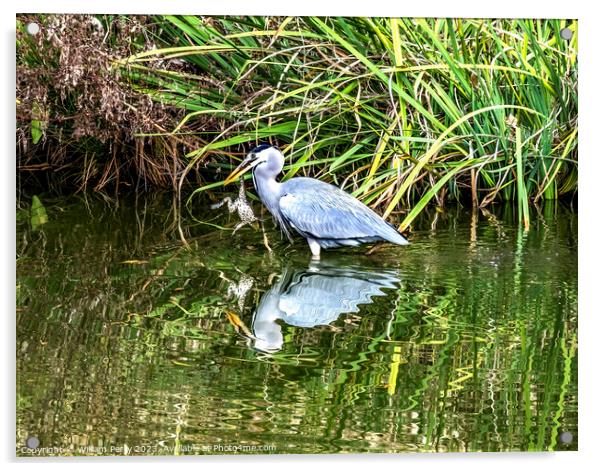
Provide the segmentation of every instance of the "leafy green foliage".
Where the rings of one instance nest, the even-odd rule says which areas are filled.
[[[48,222],[48,218],[46,210],[39,198],[39,197],[34,195],[32,198],[30,221],[32,229],[34,231],[44,224]]]
[[[34,145],[40,141],[44,134],[47,123],[41,116],[41,110],[40,106],[35,102],[33,106],[32,113],[33,117],[31,121],[31,138]]]
[[[401,226],[406,228],[419,212],[411,211],[413,202],[420,201],[422,208],[435,199],[440,206],[449,196],[458,199],[472,193],[473,203],[483,207],[498,199],[517,199],[527,204],[576,192],[577,168],[577,34],[569,42],[560,38],[560,29],[567,27],[577,32],[577,23],[564,20],[507,20],[372,18],[224,17],[166,16],[162,38],[167,47],[137,54],[121,62],[138,86],[159,101],[184,108],[188,113],[171,135],[188,136],[195,131],[200,145],[186,154],[190,162],[180,179],[202,162],[214,169],[198,192],[213,187],[216,179],[250,146],[265,140],[280,144],[287,158],[286,177],[303,173],[341,185],[372,206],[383,208],[386,215],[406,213]],[[198,72],[186,74],[159,70],[157,61],[167,64],[175,60],[191,62]]]

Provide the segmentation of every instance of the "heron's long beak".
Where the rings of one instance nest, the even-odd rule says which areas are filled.
[[[253,160],[253,156],[247,156],[241,163],[225,180],[223,184],[224,186],[229,184],[237,180],[239,176],[243,175],[245,173],[251,168],[259,162]]]

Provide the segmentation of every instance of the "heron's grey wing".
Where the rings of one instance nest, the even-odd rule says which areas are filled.
[[[279,203],[280,210],[289,224],[303,234],[320,239],[365,239],[385,237],[387,235],[393,237],[399,234],[373,211],[355,198],[336,187],[317,180],[306,178],[296,178],[285,182],[282,196]]]
[[[388,273],[372,273],[365,271],[324,269],[317,273],[303,271],[296,274],[293,281],[281,295],[278,305],[279,311],[283,313],[282,318],[287,324],[303,327],[312,327],[318,325],[327,325],[334,321],[343,313],[356,313],[360,311],[360,305],[371,304],[373,296],[383,296],[387,294],[382,290],[389,288],[395,288],[400,279]]]

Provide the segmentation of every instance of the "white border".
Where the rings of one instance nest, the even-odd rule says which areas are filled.
[[[338,15],[355,16],[458,17],[492,17],[575,18],[577,13],[588,8],[579,6],[579,2],[571,2],[555,0],[543,1],[507,0],[503,2],[485,2],[481,0],[458,0],[454,1],[432,0],[425,2],[398,2],[383,0],[364,0],[360,1],[346,0],[227,0],[220,2],[171,0],[167,1],[153,0],[133,0],[126,2],[118,0],[99,0],[96,4],[84,3],[79,0],[61,0],[51,1],[21,0],[15,6],[16,11],[27,13],[35,12],[52,13],[78,12],[144,14],[157,13],[218,15],[223,14],[272,15]]]
[[[99,0],[97,4],[85,3],[80,0],[22,0],[14,4],[2,1],[2,46],[4,72],[0,74],[2,107],[0,115],[4,154],[0,155],[2,182],[3,260],[2,298],[4,306],[3,343],[2,347],[4,383],[0,391],[4,408],[1,440],[4,460],[10,467],[14,466],[15,408],[15,365],[14,314],[15,290],[14,253],[15,195],[14,96],[14,29],[16,12],[99,13],[153,14],[160,13],[314,15],[437,17],[488,17],[579,18],[579,102],[580,106],[579,127],[580,171],[579,181],[579,452],[545,453],[357,455],[304,455],[248,456],[157,458],[111,458],[49,459],[21,461],[25,467],[34,466],[52,470],[71,465],[98,468],[109,466],[124,467],[137,464],[153,469],[164,469],[168,462],[180,467],[255,467],[263,469],[306,469],[315,465],[373,467],[418,467],[422,470],[451,466],[467,470],[506,470],[510,467],[544,468],[548,470],[589,469],[601,458],[597,452],[600,417],[600,343],[602,309],[594,294],[601,289],[598,272],[601,265],[599,243],[601,233],[597,227],[601,212],[599,195],[602,155],[597,136],[602,135],[602,106],[600,90],[602,86],[601,52],[602,17],[595,8],[595,2],[506,0],[501,2],[433,0],[418,2],[391,0],[336,1],[332,0],[225,0],[221,2],[132,0]]]

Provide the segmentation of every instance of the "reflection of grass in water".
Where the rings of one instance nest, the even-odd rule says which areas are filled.
[[[557,448],[557,438],[561,424],[560,419],[565,409],[565,399],[568,387],[572,379],[573,358],[575,358],[577,346],[577,341],[576,334],[573,332],[570,342],[570,346],[567,349],[565,337],[562,337],[561,349],[562,349],[564,360],[562,382],[557,403],[557,408],[553,419],[554,425],[552,429],[549,447],[547,448],[551,451]],[[539,442],[542,446],[545,444]]]
[[[105,231],[84,224],[59,233],[50,208],[50,221],[35,233],[22,232],[29,241],[18,262],[18,347],[26,340],[29,345],[18,357],[19,434],[24,434],[38,423],[47,442],[69,428],[77,437],[115,436],[106,420],[109,415],[129,424],[118,438],[135,438],[143,432],[153,439],[172,440],[176,431],[180,444],[219,437],[223,439],[274,440],[295,432],[297,450],[440,450],[575,449],[558,443],[558,434],[566,430],[576,433],[576,272],[564,242],[572,218],[566,215],[547,219],[545,232],[535,217],[528,232],[515,233],[502,222],[480,221],[476,246],[458,244],[447,250],[452,241],[462,241],[463,233],[447,232],[445,219],[431,240],[418,230],[416,242],[398,262],[403,269],[400,289],[366,307],[349,324],[341,317],[332,328],[306,329],[284,326],[285,345],[280,353],[265,355],[252,351],[229,323],[224,312],[237,304],[224,296],[228,282],[238,280],[239,269],[257,279],[240,318],[248,325],[258,300],[282,268],[284,256],[269,258],[264,251],[243,249],[249,243],[262,244],[254,230],[240,230],[242,249],[233,251],[221,240],[202,239],[194,251],[150,248],[135,255],[146,264],[121,264],[133,257],[128,251],[151,233],[119,243],[119,235],[130,226],[104,220]],[[39,410],[50,402],[59,423],[40,418]],[[77,432],[91,419],[98,424],[94,432]],[[84,231],[115,234],[104,241]],[[488,262],[490,242],[494,250],[496,266]],[[541,246],[547,255],[561,253],[540,263]],[[179,432],[171,426],[177,416],[183,419]],[[166,243],[163,235],[154,234],[158,247]],[[464,227],[460,216],[449,227]],[[128,402],[137,397],[134,410]],[[507,258],[497,255],[509,249]]]

